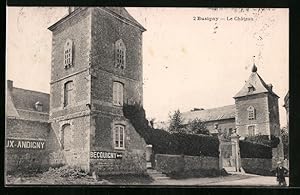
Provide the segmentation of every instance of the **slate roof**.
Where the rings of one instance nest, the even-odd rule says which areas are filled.
[[[279,96],[275,94],[270,86],[266,84],[257,72],[257,67],[254,72],[253,70],[249,78],[246,82],[242,89],[233,97],[236,98],[245,96],[263,93],[267,93],[267,92],[279,97]],[[249,91],[249,87],[253,86],[255,90],[253,91]],[[255,65],[254,66],[255,68]]]
[[[40,101],[43,105],[43,108],[42,112],[49,113],[49,109],[50,95],[46,93],[29,90],[19,88],[15,88],[15,86],[12,91],[12,98],[16,109],[20,109],[32,111],[36,111],[35,106],[34,106],[36,102]]]
[[[46,93],[29,90],[18,88],[13,87],[11,91],[7,90],[8,97],[7,98],[7,102],[6,107],[7,105],[7,116],[9,117],[13,117],[27,120],[42,121],[48,121],[49,117],[49,111],[50,95]],[[40,102],[43,106],[42,107],[42,111],[37,111],[35,108],[35,104],[36,102]]]
[[[114,14],[128,22],[134,25],[143,31],[146,31],[146,29],[130,15],[127,10],[123,7],[100,7],[98,8],[103,9],[109,12]],[[78,7],[80,8],[76,8],[72,13],[68,14],[52,25],[48,28],[48,29],[52,31],[58,24],[68,19],[69,17],[74,15],[74,14],[83,10],[87,8],[84,7]]]
[[[216,108],[202,110],[192,111],[182,113],[183,123],[185,124],[189,122],[191,120],[193,120],[197,118],[203,121],[212,121],[230,119],[234,119],[235,117],[235,105],[227,105],[229,106],[225,106]]]
[[[123,17],[122,18],[127,20],[133,23],[137,26],[144,31],[146,31],[146,29],[137,21],[132,17],[124,7],[104,7],[104,9],[107,9],[113,12],[119,16]]]

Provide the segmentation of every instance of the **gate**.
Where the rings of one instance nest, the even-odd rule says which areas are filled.
[[[226,171],[235,172],[240,172],[241,164],[240,154],[239,149],[239,137],[238,135],[234,133],[228,138],[224,138],[221,134],[219,137],[219,159],[220,169],[224,168]]]

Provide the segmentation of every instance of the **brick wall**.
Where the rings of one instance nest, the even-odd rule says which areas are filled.
[[[203,170],[213,170],[211,169],[219,170],[219,159],[215,157],[197,156],[174,155],[160,154],[156,154],[155,157],[155,169],[164,173],[178,172],[192,170],[198,169]]]
[[[91,51],[92,61],[92,65],[94,69],[100,68],[117,76],[124,76],[131,79],[136,80],[142,81],[142,56],[141,52],[142,48],[142,34],[141,30],[118,19],[105,11],[101,8],[92,8],[92,44]],[[126,68],[123,70],[115,68],[114,44],[118,39],[122,39],[125,45],[126,49]]]
[[[87,171],[89,170],[89,163],[90,141],[90,116],[80,116],[82,117],[71,118],[67,118],[63,120],[58,121],[51,124],[57,138],[58,142],[57,146],[60,147],[52,154],[51,154],[53,158],[51,162],[57,161],[67,165],[75,167],[79,167]],[[72,146],[69,150],[62,147],[63,145],[62,143],[63,135],[62,133],[64,125],[70,125],[70,132],[68,132],[68,140]]]
[[[260,133],[263,135],[270,135],[269,119],[269,115],[268,100],[267,94],[256,94],[258,95],[247,96],[235,99],[236,109],[236,120],[237,134],[241,135],[242,136],[247,136],[248,134],[248,125],[250,125],[255,124],[256,134]],[[256,110],[256,116],[255,120],[248,120],[248,114],[247,109],[251,104]]]

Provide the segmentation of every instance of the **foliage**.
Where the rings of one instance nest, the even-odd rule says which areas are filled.
[[[289,138],[288,129],[285,127],[284,126],[281,130],[282,142],[283,143],[284,157],[285,159],[289,159]]]
[[[128,118],[136,130],[144,139],[147,144],[152,144],[154,153],[159,154],[182,154],[194,156],[202,155],[207,156],[212,156],[217,157],[219,153],[218,148],[219,143],[217,137],[210,136],[204,135],[199,135],[185,134],[181,132],[177,133],[176,132],[172,133],[159,129],[155,129],[149,126],[148,122],[145,116],[145,111],[141,105],[136,104],[132,105],[123,105],[123,112],[125,117]]]
[[[270,140],[268,135],[256,135],[254,136],[250,136],[245,138],[245,141],[253,142],[254,143],[266,145],[272,148],[276,148],[279,143],[280,143],[280,139],[277,137],[273,135],[271,135],[271,139]]]
[[[168,129],[170,133],[185,133],[186,131],[183,125],[183,120],[180,112],[179,109],[175,111],[174,114],[169,116],[170,120],[170,124]]]
[[[239,146],[240,144],[240,152],[241,158],[260,158],[271,159],[272,157],[272,148],[269,146],[257,143],[252,142],[245,140],[241,140]]]
[[[189,129],[191,134],[200,134],[209,135],[209,131],[206,126],[206,124],[202,121],[199,119],[197,118],[195,119],[190,122],[189,123]]]

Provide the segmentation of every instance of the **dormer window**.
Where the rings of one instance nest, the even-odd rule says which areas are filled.
[[[255,89],[253,85],[249,84],[248,88],[248,92],[252,92],[256,90]]]
[[[38,102],[35,103],[35,108],[38,112],[42,112],[43,108],[43,104],[42,103],[38,101]]]
[[[72,52],[73,46],[73,44],[71,40],[69,39],[68,39],[65,44],[64,47],[64,68],[66,69],[70,68],[73,64],[73,59],[72,61],[73,55],[72,57],[73,50]]]
[[[115,67],[118,68],[123,69],[121,70],[125,69],[126,61],[125,62],[126,56],[126,48],[124,43],[120,38],[117,42],[116,40],[115,47]]]
[[[253,106],[249,106],[247,109],[248,113],[248,120],[254,120],[255,118],[255,108]]]

